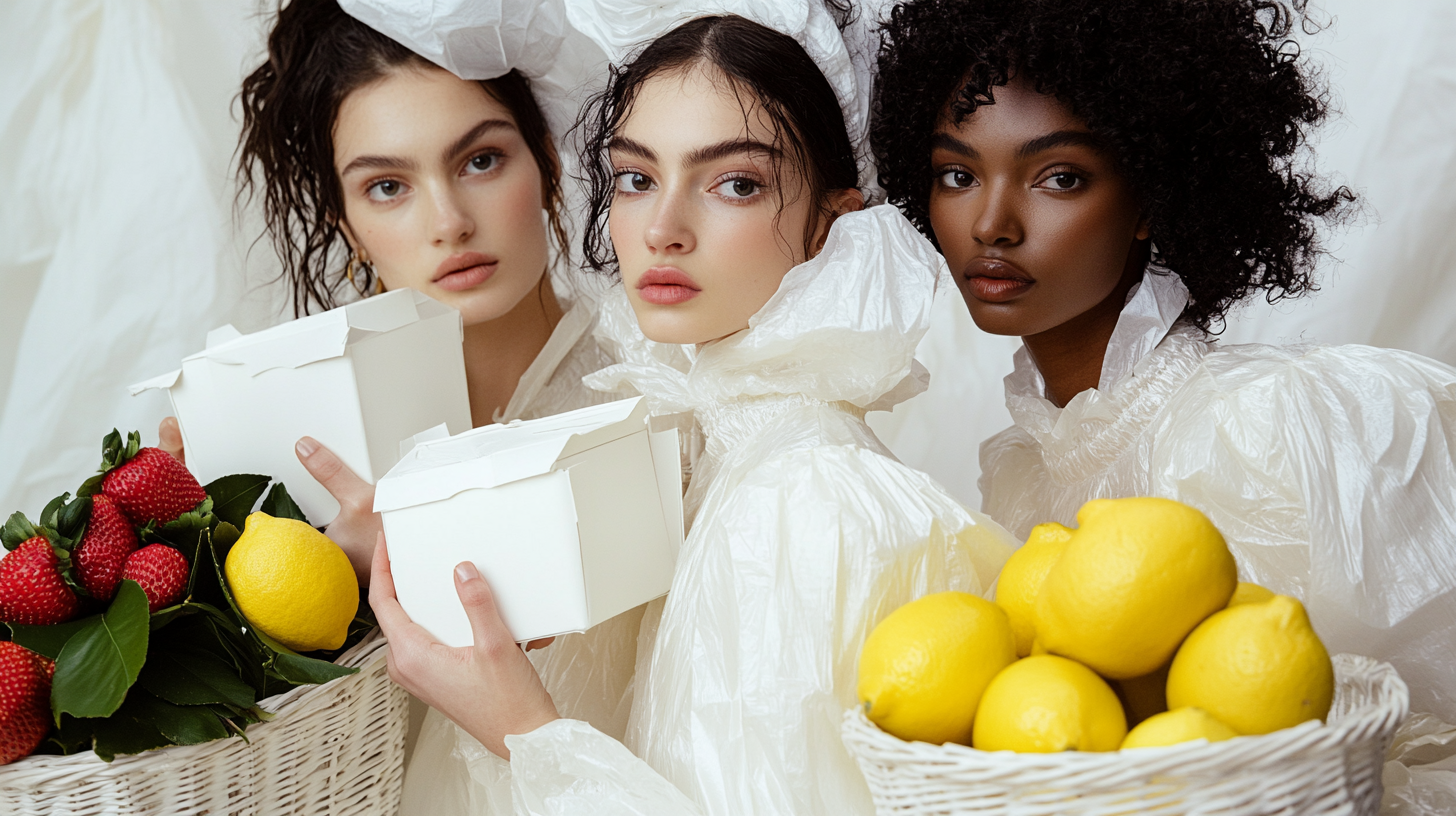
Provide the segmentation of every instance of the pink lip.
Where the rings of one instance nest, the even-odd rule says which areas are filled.
[[[962,275],[976,299],[990,303],[1000,303],[1010,301],[1023,294],[1035,285],[1035,280],[1014,264],[1003,259],[984,257],[973,258],[962,271]]]
[[[466,252],[453,255],[440,264],[432,281],[443,289],[450,291],[463,291],[481,285],[492,277],[498,265],[498,259],[476,252]]]
[[[649,268],[636,285],[639,295],[643,301],[656,305],[676,305],[687,301],[697,296],[702,290],[691,277],[677,268],[665,266]]]

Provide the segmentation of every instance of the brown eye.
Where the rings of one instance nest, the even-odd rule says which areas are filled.
[[[725,181],[717,185],[714,189],[717,193],[725,198],[739,200],[753,197],[761,191],[763,185],[749,178],[733,178]]]
[[[652,180],[644,174],[635,172],[623,172],[618,175],[616,187],[618,192],[627,193],[642,193],[652,190]]]
[[[1074,173],[1068,172],[1063,172],[1054,174],[1048,178],[1046,184],[1050,189],[1062,191],[1071,190],[1080,186],[1083,182],[1083,178]]]
[[[956,189],[961,189],[969,187],[973,185],[975,180],[973,176],[965,171],[957,170],[952,170],[941,173],[938,177],[940,183],[947,188]]]

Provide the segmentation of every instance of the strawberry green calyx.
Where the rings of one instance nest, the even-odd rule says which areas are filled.
[[[103,438],[102,462],[97,474],[86,480],[78,490],[77,495],[81,497],[89,497],[100,491],[102,481],[107,474],[134,458],[142,448],[140,434],[136,431],[129,432],[124,445],[119,430],[114,429]]]
[[[0,540],[6,549],[13,551],[21,543],[37,536],[38,532],[35,527],[23,513],[17,511],[12,514],[0,530]]]

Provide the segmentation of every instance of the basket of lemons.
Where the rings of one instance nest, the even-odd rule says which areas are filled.
[[[201,485],[169,454],[112,433],[103,444],[102,472],[81,486],[78,497],[60,496],[32,520],[15,512],[0,529],[5,549],[0,562],[0,813],[96,816],[103,814],[378,814],[397,810],[402,782],[407,695],[387,678],[384,647],[346,554],[306,520],[281,483],[242,473]]]
[[[998,576],[995,602],[953,591],[922,597],[885,617],[866,640],[859,664],[859,708],[847,712],[842,732],[882,814],[1228,814],[1375,814],[1379,810],[1384,752],[1408,708],[1407,688],[1390,665],[1354,655],[1328,655],[1299,601],[1238,580],[1236,565],[1222,536],[1201,512],[1175,501],[1153,498],[1090,501],[1079,510],[1076,530],[1050,523],[1038,526]]]

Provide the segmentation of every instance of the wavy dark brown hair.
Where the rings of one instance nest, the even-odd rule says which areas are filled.
[[[267,42],[268,59],[244,80],[240,95],[243,123],[238,150],[238,200],[241,207],[260,194],[267,235],[278,256],[291,289],[294,313],[299,317],[313,310],[334,308],[351,285],[344,272],[348,249],[341,228],[344,212],[342,186],[334,165],[333,131],[340,106],[350,93],[400,70],[436,68],[433,64],[346,14],[335,0],[293,0],[280,8]],[[526,79],[514,70],[499,78],[479,82],[488,94],[510,111],[541,173],[544,201],[558,253],[566,251],[568,239],[561,218],[560,168],[545,120]],[[353,285],[368,293],[375,284],[372,268],[364,267]]]
[[[1313,172],[1307,137],[1330,115],[1329,95],[1289,35],[1296,24],[1314,30],[1302,0],[913,0],[895,7],[884,27],[870,136],[884,189],[911,220],[934,241],[929,216],[931,136],[945,111],[958,124],[982,105],[994,104],[996,89],[1017,74],[1062,101],[1099,136],[1138,195],[1151,226],[1155,263],[1179,274],[1192,296],[1183,317],[1207,331],[1220,329],[1230,308],[1261,291],[1270,302],[1315,290],[1314,268],[1322,253],[1318,223],[1338,223],[1354,213],[1352,192],[1329,184]]]

